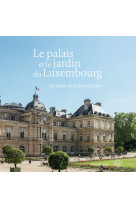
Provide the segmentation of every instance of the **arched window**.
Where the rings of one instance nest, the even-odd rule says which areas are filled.
[[[22,145],[21,144],[19,149],[23,151],[25,154],[25,147]]]

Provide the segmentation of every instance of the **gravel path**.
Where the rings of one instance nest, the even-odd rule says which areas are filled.
[[[30,165],[28,161],[24,161],[21,165],[19,164],[18,163],[17,167],[21,167],[21,172],[52,172],[52,170],[51,168],[46,165],[45,166],[43,165],[42,164],[43,161],[32,161],[32,162]],[[67,172],[95,172],[95,170],[93,169],[89,169],[73,168],[69,168],[68,167]],[[10,167],[14,167],[14,165],[12,164],[8,165],[10,164],[5,163],[4,164],[0,164],[0,172],[8,172],[10,171]],[[60,171],[62,172],[66,172],[66,170],[62,170],[64,171]],[[59,171],[55,171],[55,169],[53,172],[57,172]]]

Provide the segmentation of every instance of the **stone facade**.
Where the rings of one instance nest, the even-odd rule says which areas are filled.
[[[103,111],[101,107],[101,103],[92,104],[89,99],[84,100],[84,104],[73,114],[67,114],[65,109],[58,111],[53,107],[50,108],[50,112],[47,112],[45,107],[43,103],[39,102],[36,92],[33,97],[33,101],[28,104],[24,109],[21,104],[12,103],[8,103],[0,106],[0,154],[2,157],[2,146],[10,145],[16,148],[23,150],[27,156],[42,156],[42,146],[48,145],[52,147],[55,151],[59,150],[64,151],[71,155],[78,154],[87,154],[87,147],[94,147],[96,155],[104,155],[104,148],[108,146],[112,147],[114,152],[114,120],[107,114]]]

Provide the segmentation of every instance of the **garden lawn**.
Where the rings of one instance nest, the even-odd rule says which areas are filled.
[[[78,165],[82,165],[89,164],[93,166],[102,166],[100,165],[107,166],[112,166],[123,167],[127,167],[136,168],[136,158],[128,158],[126,159],[117,159],[105,160],[93,161],[89,162],[91,161],[85,162],[77,162],[73,164]]]

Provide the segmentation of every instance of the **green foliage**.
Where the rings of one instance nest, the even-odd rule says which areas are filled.
[[[48,160],[49,164],[49,165],[52,169],[59,170],[59,171],[67,168],[69,164],[69,157],[66,153],[61,151],[56,151],[58,152],[54,152],[50,155]]]
[[[6,146],[2,148],[2,150],[5,157],[6,153],[7,155],[8,153],[12,148],[13,150],[13,147],[9,145]]]
[[[5,156],[5,160],[8,164],[12,164],[12,162],[15,166],[16,169],[16,166],[19,162],[19,164],[23,162],[25,159],[25,154],[23,153],[24,152],[18,149],[12,148],[8,150],[4,156]]]
[[[46,154],[44,155],[48,155],[52,153],[53,151],[53,149],[52,148],[48,146],[44,146],[42,151],[44,151],[42,152]]]
[[[124,148],[120,146],[117,148],[117,152],[120,156],[122,152],[123,152]]]
[[[105,152],[107,152],[108,157],[109,155],[112,151],[112,147],[106,147],[105,150]]]
[[[114,130],[115,128],[115,146],[116,148],[120,146],[121,146],[128,150],[132,150],[132,149],[136,148],[136,142],[135,144],[136,138],[136,113],[115,113],[114,121],[115,123]]]
[[[95,150],[93,147],[88,147],[87,151],[90,153],[90,156],[91,158]]]

